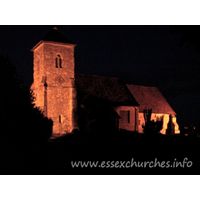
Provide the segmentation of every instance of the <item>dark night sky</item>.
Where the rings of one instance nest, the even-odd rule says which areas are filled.
[[[60,32],[77,44],[75,51],[75,72],[80,73],[92,74],[122,78],[127,83],[158,87],[177,114],[179,124],[194,122],[200,124],[199,116],[200,106],[200,81],[199,77],[200,71],[200,53],[196,52],[192,46],[188,48],[179,46],[180,36],[169,32],[169,26],[57,26]],[[0,54],[8,55],[16,65],[19,73],[22,77],[25,83],[30,86],[32,82],[32,67],[33,57],[30,49],[44,37],[54,26],[0,26]]]

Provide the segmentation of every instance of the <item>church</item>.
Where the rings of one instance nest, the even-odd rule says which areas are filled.
[[[83,130],[87,132],[120,130],[135,131],[143,134],[143,126],[145,125],[144,112],[145,109],[152,109],[151,120],[162,120],[163,126],[161,133],[166,134],[170,120],[173,125],[172,135],[180,133],[179,127],[177,123],[175,110],[174,111],[160,92],[156,87],[150,87],[135,85],[129,85],[119,78],[82,74],[75,74],[75,67],[74,50],[77,45],[61,34],[55,26],[46,36],[31,49],[33,53],[33,83],[30,88],[35,98],[35,105],[41,109],[45,116],[53,120],[53,129],[52,131],[54,136],[60,136],[66,134],[71,133],[75,130]]]

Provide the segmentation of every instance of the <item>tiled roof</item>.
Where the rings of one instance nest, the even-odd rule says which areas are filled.
[[[152,112],[155,113],[175,114],[176,114],[164,97],[158,89],[159,88],[154,87],[150,87],[135,85],[131,85],[127,84],[127,86],[136,100],[139,104],[140,105],[139,109],[141,113],[145,109],[152,109]]]
[[[127,106],[138,106],[138,104],[126,86],[126,85],[122,80],[118,78],[108,77],[93,75],[80,74],[76,74],[75,77],[75,81],[79,100],[83,103],[88,101],[92,99],[92,102],[95,98],[95,101],[108,102],[112,104],[114,106],[118,106],[122,105]]]

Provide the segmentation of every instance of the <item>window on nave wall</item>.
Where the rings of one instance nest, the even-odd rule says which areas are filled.
[[[124,123],[130,123],[130,111],[129,110],[125,111],[127,110],[120,110],[120,117],[121,117],[120,121]]]

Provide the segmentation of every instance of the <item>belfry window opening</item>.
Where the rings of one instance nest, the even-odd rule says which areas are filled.
[[[56,59],[55,60],[56,64],[56,68],[62,68],[62,60],[60,56],[61,55],[57,55]]]

